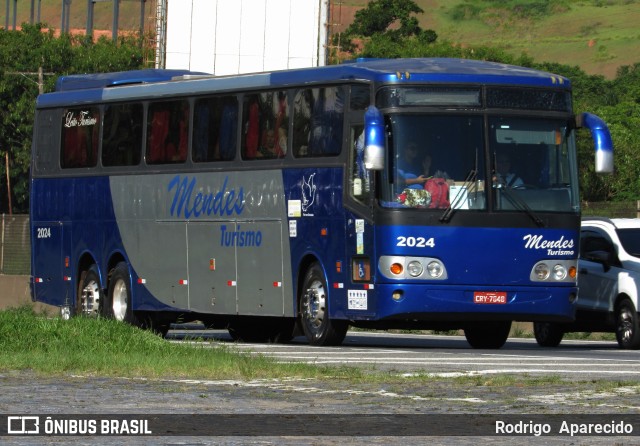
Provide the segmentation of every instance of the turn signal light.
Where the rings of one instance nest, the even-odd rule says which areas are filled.
[[[403,265],[399,263],[393,263],[390,267],[391,274],[392,273],[396,275],[399,275],[403,273]]]

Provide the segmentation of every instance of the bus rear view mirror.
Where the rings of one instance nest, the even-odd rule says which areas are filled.
[[[578,127],[583,127],[589,129],[594,140],[595,158],[595,169],[596,173],[612,173],[614,164],[613,161],[613,145],[609,129],[604,121],[596,115],[589,113],[583,113],[578,116],[577,123]]]
[[[384,166],[384,150],[385,146],[384,121],[382,114],[375,106],[369,106],[365,113],[365,140],[364,142],[365,146],[364,163],[366,169],[375,170],[382,170]]]

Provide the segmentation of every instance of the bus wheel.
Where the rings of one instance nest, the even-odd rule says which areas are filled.
[[[348,322],[341,320],[331,320],[328,313],[327,290],[326,282],[322,271],[318,264],[314,263],[310,267],[306,273],[300,298],[300,316],[302,329],[310,344],[319,346],[340,345],[345,338],[348,327]]]
[[[616,325],[616,338],[620,348],[625,349],[640,349],[640,326],[638,313],[630,299],[626,298],[621,301],[617,308]]]
[[[106,303],[108,315],[114,319],[132,324],[137,326],[133,313],[131,302],[131,294],[128,270],[126,263],[120,261],[112,271],[109,282],[108,293]]]
[[[171,327],[171,323],[166,319],[154,314],[154,312],[138,311],[134,313],[134,319],[138,327],[151,332],[163,338],[166,338],[167,334]]]
[[[533,326],[535,338],[538,344],[543,347],[557,347],[560,343],[564,335],[564,331],[559,324],[547,322],[534,322]]]
[[[101,286],[97,266],[93,265],[86,271],[82,272],[78,294],[78,303],[75,310],[76,314],[87,316],[97,316],[102,314],[102,309],[104,305],[104,294]]]
[[[499,349],[504,345],[508,337],[511,327],[511,321],[497,321],[489,323],[474,325],[465,327],[464,332],[466,338],[468,342],[473,348],[484,349]]]

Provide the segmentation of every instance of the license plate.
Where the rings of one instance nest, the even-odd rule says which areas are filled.
[[[474,304],[507,304],[507,292],[474,292]]]

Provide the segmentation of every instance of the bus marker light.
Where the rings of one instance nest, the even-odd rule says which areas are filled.
[[[216,270],[215,269],[215,259],[211,258],[209,264],[209,269],[212,271]]]
[[[340,261],[336,261],[336,272],[340,273],[341,271],[342,273],[342,262]]]
[[[64,260],[64,264],[67,269],[70,265],[70,260],[69,256],[66,256]]]
[[[36,278],[33,280],[37,283],[43,283],[43,279],[41,278]]]
[[[138,284],[144,284],[146,283],[146,279],[142,278],[138,278],[137,281]]]
[[[364,284],[364,289],[367,290],[373,290],[374,288],[374,284]]]
[[[274,283],[273,281],[273,287],[282,287],[282,282],[275,281]]]
[[[188,281],[185,279],[181,279],[180,281],[179,279],[179,284],[182,285],[188,285]]]
[[[326,228],[322,228],[320,231],[321,236],[327,236],[328,232],[328,229]]]
[[[227,283],[227,285],[232,287],[236,286],[236,281],[234,280],[229,280]]]
[[[66,281],[70,281],[72,280],[70,276],[64,276],[64,280]]]
[[[337,289],[341,289],[344,288],[344,284],[342,283],[334,283],[333,286],[333,288]]]

